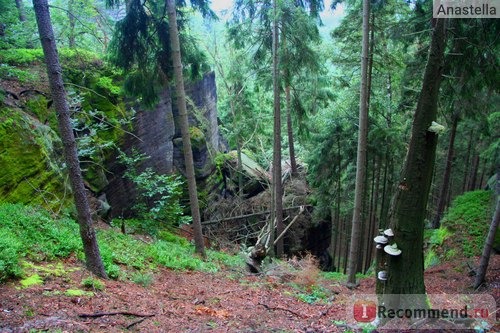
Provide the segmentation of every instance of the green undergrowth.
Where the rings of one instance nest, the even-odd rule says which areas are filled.
[[[10,279],[26,278],[34,272],[41,275],[59,275],[60,269],[53,268],[53,273],[33,265],[37,263],[52,262],[75,255],[83,261],[83,252],[78,230],[78,224],[70,218],[54,218],[45,210],[19,204],[1,203],[0,208],[0,264],[0,282]],[[97,236],[105,268],[111,279],[131,279],[137,283],[145,286],[151,283],[152,274],[158,267],[165,267],[175,270],[196,270],[208,272],[216,272],[224,267],[243,266],[243,261],[241,257],[215,251],[208,250],[206,261],[194,254],[194,246],[180,237],[165,231],[161,232],[158,238],[150,242],[144,242],[131,235],[125,235],[120,233],[119,229],[111,228],[104,230],[97,230]]]
[[[442,219],[440,229],[427,230],[425,236],[427,247],[424,265],[426,269],[439,264],[443,261],[447,261],[457,256],[468,257],[476,256],[480,255],[489,229],[493,212],[493,197],[492,192],[480,190],[476,191],[467,192],[462,195],[455,198],[450,207]],[[497,231],[497,240],[499,235]]]

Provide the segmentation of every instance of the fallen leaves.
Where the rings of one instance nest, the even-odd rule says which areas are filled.
[[[226,319],[226,318],[230,317],[230,315],[228,311],[224,309],[218,310],[213,309],[206,306],[205,306],[197,305],[199,306],[195,306],[195,313],[199,315],[206,315],[222,319]]]

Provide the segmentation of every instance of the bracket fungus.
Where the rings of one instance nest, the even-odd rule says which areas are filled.
[[[387,245],[384,247],[384,251],[388,254],[392,256],[398,256],[403,252],[399,249],[398,248],[396,243],[392,244],[394,245]]]
[[[389,228],[389,229],[384,230],[384,235],[388,237],[393,237],[394,235],[394,231],[393,233],[392,229]]]
[[[380,244],[386,244],[388,243],[388,239],[384,236],[383,235],[379,235],[374,238],[375,243]]]
[[[378,279],[382,281],[386,281],[387,279],[387,272],[385,271],[379,271],[377,275]]]
[[[440,134],[444,132],[445,131],[445,127],[442,125],[441,125],[434,121],[433,120],[430,126],[429,125],[428,131],[431,132],[438,134]]]

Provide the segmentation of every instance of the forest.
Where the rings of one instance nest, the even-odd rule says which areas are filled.
[[[500,231],[500,107],[499,89],[500,21],[492,16],[444,18],[435,15],[437,0],[35,0],[0,0],[0,332],[449,332],[500,332]]]

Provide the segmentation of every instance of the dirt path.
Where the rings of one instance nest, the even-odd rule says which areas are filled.
[[[176,272],[164,269],[157,272],[151,285],[144,287],[129,281],[105,281],[105,290],[95,292],[93,296],[67,296],[63,293],[69,289],[82,289],[81,281],[89,275],[80,269],[70,273],[46,277],[43,285],[20,289],[18,281],[0,285],[0,332],[27,332],[39,330],[57,332],[270,332],[344,332],[346,327],[336,326],[346,318],[346,303],[353,292],[334,281],[320,281],[322,288],[327,293],[321,302],[309,304],[300,299],[298,289],[280,278],[271,276],[259,277],[246,275],[240,272],[230,271],[213,274],[194,272]],[[428,292],[465,293],[472,280],[467,274],[451,264],[446,264],[434,268],[425,273]],[[496,296],[497,302],[500,298],[500,256],[493,256],[490,278],[491,288],[485,291]],[[372,293],[374,289],[374,279],[363,279],[356,293]],[[93,317],[80,317],[81,314],[109,313],[108,315]],[[65,268],[78,267],[78,261],[65,262]]]

